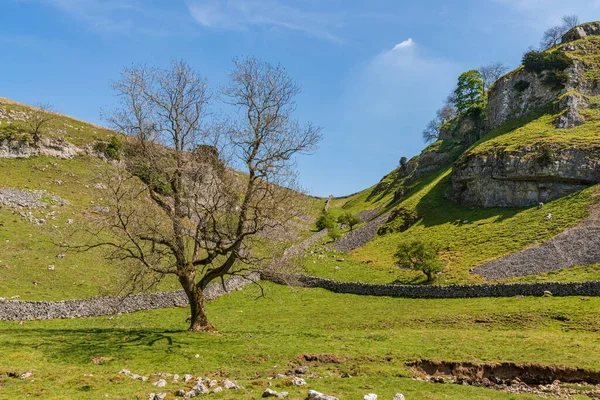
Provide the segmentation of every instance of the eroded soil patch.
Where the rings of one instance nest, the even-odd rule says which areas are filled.
[[[419,360],[406,363],[419,377],[425,376],[425,380],[436,383],[448,383],[465,384],[488,387],[512,393],[530,393],[544,395],[551,397],[569,398],[573,395],[586,395],[592,398],[600,398],[600,372],[570,367],[532,363],[517,364],[508,362],[500,363],[480,363],[445,361]]]

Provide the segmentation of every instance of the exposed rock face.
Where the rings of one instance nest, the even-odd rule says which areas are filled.
[[[543,159],[543,148],[527,148],[515,153],[502,152],[490,155],[471,155],[454,167],[452,177],[454,199],[468,207],[518,207],[529,206],[555,199],[600,182],[600,150],[589,151],[572,148],[557,150],[549,149],[551,159]]]
[[[538,108],[557,98],[563,90],[557,89],[543,83],[540,77],[535,73],[521,69],[511,74],[506,75],[498,80],[491,89],[488,95],[488,103],[486,112],[488,121],[488,127],[492,129],[513,118],[518,118],[527,115]]]
[[[78,154],[79,149],[71,144],[62,141],[52,140],[43,140],[39,147],[35,147],[27,144],[12,142],[8,140],[0,141],[0,158],[27,158],[40,155],[54,157],[64,159],[69,159],[74,157]]]
[[[581,39],[587,36],[595,36],[600,35],[600,23],[596,22],[590,22],[573,28],[563,35],[561,43],[566,43],[577,40]]]
[[[552,157],[540,157],[541,147],[524,145],[517,151],[506,152],[502,148],[486,154],[466,153],[454,167],[452,175],[453,189],[450,197],[469,207],[521,207],[549,201],[600,182],[600,164],[596,161],[600,152],[600,145],[582,149],[575,145],[568,148],[547,148]],[[569,134],[568,130],[586,123],[582,111],[590,106],[587,97],[600,95],[600,84],[589,76],[589,72],[598,69],[596,65],[585,62],[575,57],[571,66],[564,70],[566,82],[558,87],[543,81],[553,71],[544,71],[539,74],[521,68],[499,79],[489,92],[486,113],[488,131],[510,120],[527,116],[543,107],[553,107],[552,113],[560,113],[553,122],[556,128],[565,129],[565,135]],[[567,53],[592,54],[599,52],[597,44],[590,41],[567,43],[591,35],[600,35],[600,23],[591,23],[574,28],[563,37],[563,46],[559,49]]]

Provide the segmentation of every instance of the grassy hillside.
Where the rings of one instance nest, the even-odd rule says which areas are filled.
[[[209,303],[209,313],[222,334],[190,334],[184,331],[187,309],[169,309],[105,318],[27,322],[22,325],[11,323],[0,323],[0,399],[33,396],[50,399],[100,398],[106,394],[110,398],[147,398],[149,393],[159,391],[172,393],[185,384],[168,384],[166,388],[158,390],[150,383],[117,377],[118,370],[126,368],[137,374],[172,373],[235,379],[248,389],[244,394],[225,392],[215,397],[224,399],[258,398],[271,381],[273,389],[290,391],[291,398],[305,398],[308,388],[345,398],[360,398],[368,393],[376,393],[385,400],[400,391],[409,399],[531,399],[537,397],[509,394],[487,389],[458,385],[439,385],[408,379],[413,374],[404,367],[404,362],[422,358],[442,360],[536,362],[598,369],[597,350],[600,343],[596,330],[600,329],[600,299],[559,298],[423,300],[397,299],[333,294],[319,289],[293,289],[267,284],[267,297],[256,300],[259,289],[252,287]],[[301,364],[307,364],[313,373],[323,378],[307,379],[309,388],[284,387],[284,379],[266,379]],[[13,372],[33,371],[33,382],[1,376]],[[301,356],[327,354],[332,363],[302,361]],[[98,365],[92,359],[106,357]],[[346,372],[352,378],[340,378]]]
[[[436,142],[427,147],[422,154],[430,152],[447,153],[449,162],[428,174],[410,175],[405,179],[395,170],[383,178],[378,184],[342,201],[331,203],[340,210],[348,210],[355,213],[385,205],[380,212],[402,208],[419,216],[420,220],[402,233],[402,218],[384,225],[391,233],[375,237],[369,244],[345,256],[343,264],[337,261],[339,256],[332,254],[324,260],[309,260],[307,266],[308,272],[333,279],[389,283],[421,284],[426,282],[423,274],[395,268],[393,255],[399,242],[409,238],[433,240],[442,245],[441,257],[447,264],[436,283],[443,284],[480,282],[482,278],[468,271],[479,264],[541,243],[583,220],[588,214],[588,208],[597,201],[595,187],[547,203],[541,211],[536,208],[507,208],[467,209],[446,198],[451,192],[452,159],[459,165],[474,156],[484,157],[500,153],[514,154],[525,149],[544,149],[551,158],[555,151],[565,149],[596,150],[600,148],[600,96],[583,96],[572,91],[564,93],[554,101],[536,109],[526,117],[512,119],[487,132],[478,140],[473,132],[459,136],[459,128],[448,138]],[[564,52],[568,56],[586,67],[585,79],[596,82],[600,64],[600,37],[588,37],[569,43],[577,49]],[[554,121],[565,111],[559,111],[559,104],[564,97],[574,94],[582,96],[590,106],[579,111],[586,122],[571,129],[558,129]],[[593,279],[600,279],[600,269],[595,266],[583,266],[562,271],[530,277],[511,279],[517,281],[556,280],[563,281]],[[392,204],[393,192],[404,188],[405,197]],[[461,126],[460,118],[446,126]],[[466,126],[470,126],[472,116],[465,115]],[[524,157],[537,157],[534,151]],[[547,214],[552,214],[552,219],[546,219]],[[508,74],[524,69],[520,67]],[[548,51],[556,51],[560,46]]]

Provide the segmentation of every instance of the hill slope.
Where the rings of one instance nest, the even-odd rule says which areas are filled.
[[[373,216],[389,213],[375,238],[365,246],[352,252],[352,262],[346,262],[344,273],[335,273],[327,266],[322,271],[311,265],[311,271],[331,278],[385,282],[419,283],[424,280],[419,273],[395,270],[393,255],[398,242],[406,238],[434,239],[444,245],[440,256],[448,263],[437,283],[478,282],[484,278],[470,273],[471,269],[483,263],[541,243],[584,220],[589,214],[589,207],[597,202],[595,185],[600,182],[600,56],[600,41],[596,23],[589,23],[568,32],[559,46],[537,54],[540,58],[566,57],[564,74],[552,67],[522,66],[500,78],[487,93],[487,103],[483,111],[470,110],[444,125],[438,141],[430,145],[420,154],[387,175],[376,185],[347,199],[332,202],[333,207],[357,213],[373,209]],[[600,274],[586,267],[576,268],[552,274],[558,280],[600,278]],[[562,77],[558,85],[553,79],[558,75]],[[545,203],[539,210],[538,203]]]

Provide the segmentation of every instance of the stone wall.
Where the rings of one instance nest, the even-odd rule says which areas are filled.
[[[123,297],[99,297],[87,299],[52,302],[40,301],[0,301],[0,320],[9,321],[93,317],[170,307],[188,306],[186,294],[182,291],[159,293],[147,293]],[[225,294],[239,289],[259,279],[259,273],[251,273],[244,276],[235,276],[225,280],[225,289],[221,283],[210,284],[205,291],[206,298],[212,300]]]
[[[398,297],[405,298],[469,298],[492,297],[543,296],[545,291],[551,292],[553,296],[600,296],[600,281],[595,281],[564,283],[551,282],[537,283],[493,284],[459,285],[438,286],[434,285],[396,285],[372,284],[353,282],[338,282],[326,279],[314,277],[298,277],[292,279],[274,276],[263,276],[262,279],[268,280],[278,283],[298,282],[301,286],[313,288],[322,288],[337,293],[361,295]]]

